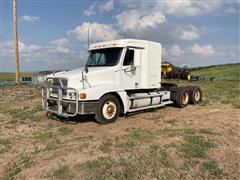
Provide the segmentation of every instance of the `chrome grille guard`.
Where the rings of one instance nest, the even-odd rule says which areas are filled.
[[[72,117],[77,115],[78,113],[78,103],[79,95],[78,91],[74,88],[70,88],[57,86],[50,85],[50,87],[47,83],[47,81],[55,78],[47,78],[46,81],[45,85],[42,88],[42,107],[49,112],[62,116],[67,117]],[[75,104],[75,112],[73,113],[67,113],[63,112],[63,105],[64,103],[68,103]],[[64,99],[63,98],[63,92],[67,92],[69,90],[74,91],[76,95],[74,100]],[[55,102],[57,106],[56,110],[49,107],[49,101],[51,101]],[[53,95],[57,95],[55,96],[51,96],[53,89],[56,90],[57,88],[57,93]]]

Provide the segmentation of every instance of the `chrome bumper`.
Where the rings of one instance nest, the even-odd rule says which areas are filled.
[[[45,86],[42,87],[42,106],[46,111],[65,117],[72,117],[77,115],[78,114],[95,114],[97,109],[98,102],[96,101],[79,101],[79,95],[77,90],[73,88],[64,88],[56,86],[49,86],[49,87],[45,85]],[[73,91],[76,95],[75,99],[74,100],[64,99],[64,98],[63,94],[67,92],[68,90]],[[51,94],[52,94],[53,89],[58,93],[55,93],[53,97]]]

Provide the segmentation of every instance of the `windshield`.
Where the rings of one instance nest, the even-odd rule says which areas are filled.
[[[118,62],[120,58],[121,54],[123,48],[105,48],[107,49],[103,49],[91,50],[87,61],[87,66],[112,66],[117,65]]]

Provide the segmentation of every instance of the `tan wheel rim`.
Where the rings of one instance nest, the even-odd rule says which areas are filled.
[[[185,106],[187,104],[189,100],[189,96],[187,92],[184,92],[182,96],[182,102]]]
[[[195,101],[199,101],[201,96],[200,93],[200,91],[196,90],[194,95]]]
[[[102,113],[104,117],[104,118],[108,119],[112,119],[116,114],[116,104],[114,102],[110,101],[106,101],[104,105],[103,104]]]

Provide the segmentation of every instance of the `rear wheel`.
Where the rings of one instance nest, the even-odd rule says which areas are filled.
[[[100,99],[97,112],[95,116],[96,121],[100,123],[101,124],[106,124],[115,122],[117,118],[119,115],[120,109],[120,105],[118,99],[113,95],[109,94],[104,96]]]
[[[190,87],[189,91],[190,99],[190,103],[193,104],[197,104],[201,102],[202,100],[202,92],[200,88],[201,87],[195,86],[191,87]]]
[[[180,108],[186,107],[189,103],[190,98],[189,95],[189,94],[186,88],[174,88],[173,90],[172,88],[171,95],[171,100],[174,102],[175,106],[179,107]]]

